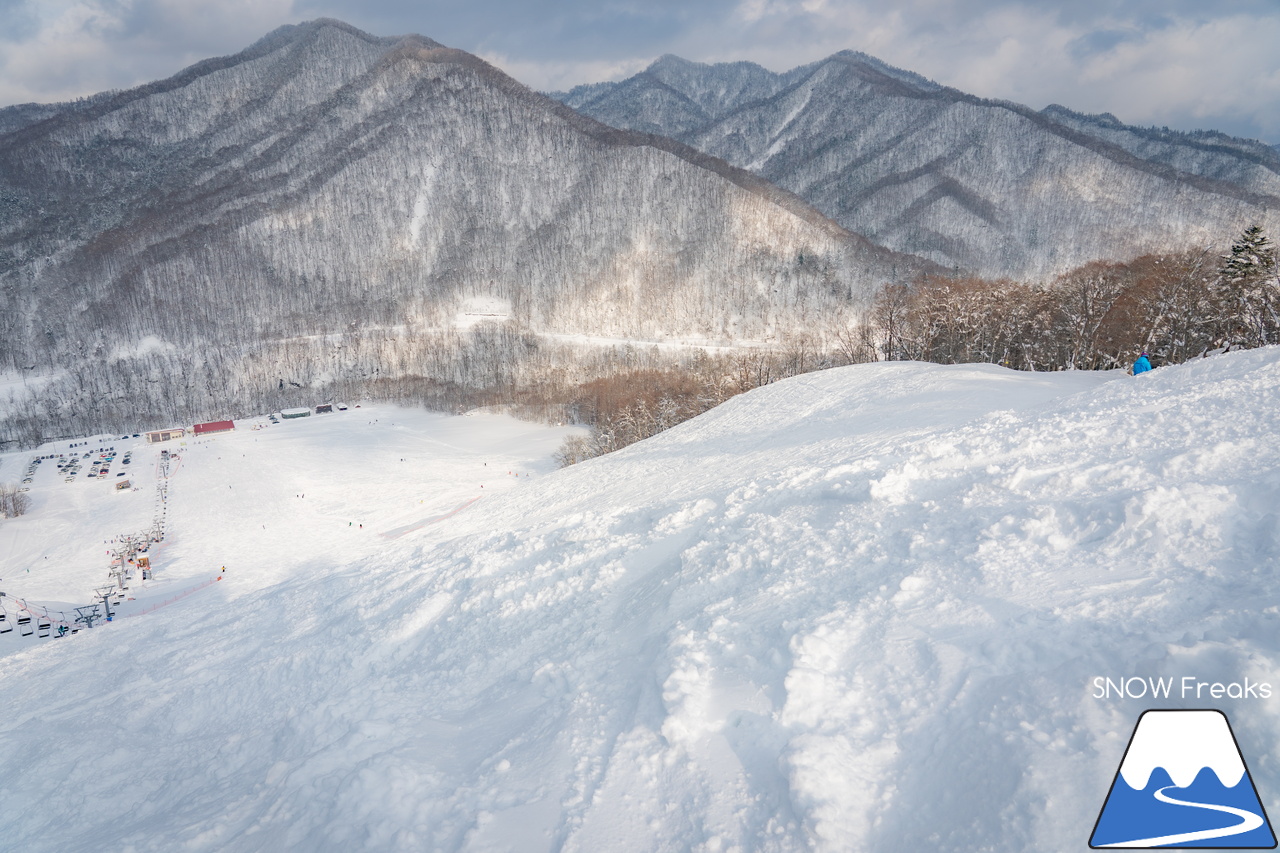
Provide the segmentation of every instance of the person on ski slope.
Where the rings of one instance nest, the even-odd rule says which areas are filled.
[[[1136,376],[1152,370],[1152,366],[1149,360],[1148,355],[1144,350],[1134,363],[1131,370],[1132,375]]]

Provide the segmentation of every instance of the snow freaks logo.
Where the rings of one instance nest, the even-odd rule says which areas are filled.
[[[1242,682],[1223,683],[1202,681],[1192,676],[1185,676],[1179,679],[1171,677],[1143,677],[1137,676],[1115,679],[1100,676],[1093,679],[1093,699],[1133,699],[1150,698],[1157,699],[1180,698],[1184,700],[1209,698],[1218,699],[1225,697],[1235,699],[1270,699],[1273,692],[1270,683],[1254,682],[1247,678]]]
[[[1278,844],[1225,714],[1216,710],[1147,710],[1140,717],[1097,820],[1089,844],[1092,849],[1173,847],[1184,848],[1274,849]]]

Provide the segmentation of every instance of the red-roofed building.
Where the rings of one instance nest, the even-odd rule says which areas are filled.
[[[194,435],[199,436],[230,431],[234,430],[234,422],[230,420],[218,421],[194,425]]]

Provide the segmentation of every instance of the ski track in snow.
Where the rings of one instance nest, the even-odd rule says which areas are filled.
[[[1138,380],[1116,373],[1020,374],[989,366],[866,365],[799,377],[740,396],[702,417],[612,455],[552,473],[549,458],[565,431],[412,415],[383,406],[223,437],[187,451],[174,491],[168,577],[190,577],[226,563],[224,582],[152,614],[0,657],[0,739],[9,767],[40,769],[0,775],[0,838],[22,850],[234,850],[717,851],[1078,850],[1084,846],[1143,700],[1093,700],[1090,679],[1112,673],[1273,682],[1280,651],[1276,506],[1280,504],[1280,353],[1272,348],[1159,370]],[[1232,713],[1261,792],[1279,790],[1280,717],[1257,700]],[[71,508],[27,520],[25,554],[46,527],[71,538]],[[375,534],[432,519],[480,493],[486,501],[392,541]],[[275,451],[236,456],[256,436]]]
[[[460,504],[449,512],[383,532],[381,536],[388,539],[396,539],[407,534],[452,517],[468,507],[480,498],[478,496]]]

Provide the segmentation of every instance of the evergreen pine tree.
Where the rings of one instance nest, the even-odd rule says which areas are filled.
[[[1216,336],[1221,344],[1254,347],[1280,341],[1280,282],[1276,282],[1277,262],[1275,250],[1261,226],[1253,225],[1246,229],[1227,254],[1219,271],[1219,281],[1210,301],[1208,322],[1219,330]]]
[[[1276,260],[1274,248],[1260,225],[1253,225],[1246,229],[1238,240],[1233,244],[1229,253],[1223,259],[1224,263],[1219,272],[1223,279],[1232,283],[1250,281],[1265,277],[1276,268]]]

